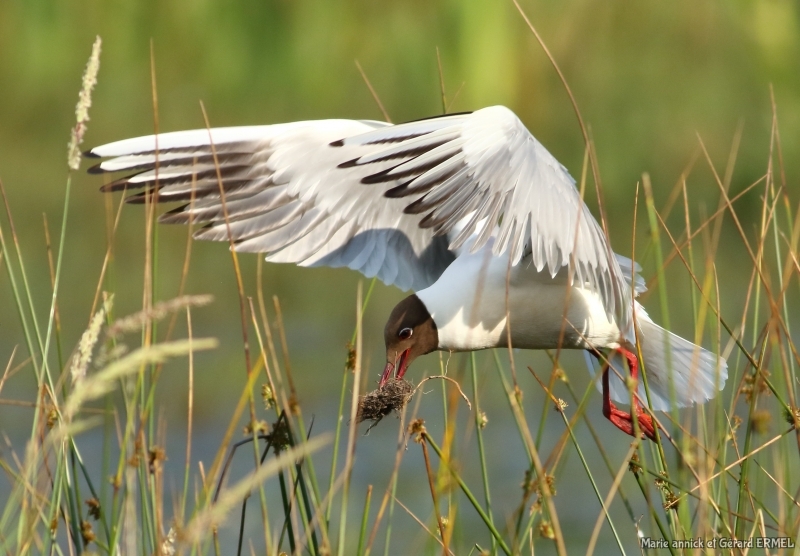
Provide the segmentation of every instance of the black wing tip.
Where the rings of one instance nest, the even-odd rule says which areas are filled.
[[[329,143],[329,146],[334,147],[343,147],[344,145],[344,139],[339,139],[341,140],[332,141],[334,142]]]
[[[145,184],[134,184],[130,183],[130,179],[134,177],[136,174],[120,178],[115,180],[100,187],[100,191],[106,193],[126,190],[127,189],[138,189],[144,187]]]
[[[190,204],[183,204],[183,205],[167,211],[159,216],[158,221],[159,223],[168,224],[182,224],[199,223],[201,220],[193,218],[191,214],[188,214],[187,210],[190,206]]]
[[[90,174],[103,174],[108,172],[108,171],[102,168],[102,163],[94,165],[87,169],[87,173]]]
[[[442,222],[437,222],[432,212],[421,219],[419,223],[419,227],[423,229],[429,229],[438,226]]]
[[[432,207],[425,205],[425,196],[411,203],[404,208],[403,211],[404,214],[408,214],[415,215],[420,214],[430,209]],[[430,213],[422,220],[427,222],[432,213]],[[430,227],[428,226],[423,226],[422,222],[419,223],[420,227]]]
[[[384,193],[384,197],[389,198],[400,198],[404,197],[408,195],[407,187],[409,182],[404,183],[389,189]]]
[[[395,180],[398,177],[394,175],[390,175],[390,172],[396,168],[392,167],[385,170],[372,174],[371,174],[364,177],[359,181],[363,184],[374,184],[388,182]]]
[[[355,158],[341,163],[336,167],[344,169],[354,167],[358,165],[359,165],[360,156],[359,158]]]
[[[104,185],[99,188],[99,191],[103,193],[110,193],[125,190],[128,188],[128,183],[127,181],[123,183],[114,182]]]
[[[152,189],[135,194],[131,195],[125,198],[125,203],[130,204],[144,204],[148,202],[161,202],[161,200],[158,196],[157,191],[158,190]]]
[[[93,153],[93,148],[82,152],[82,156],[85,158],[102,158],[102,156],[94,152]]]

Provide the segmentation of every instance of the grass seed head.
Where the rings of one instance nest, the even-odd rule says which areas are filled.
[[[59,414],[55,406],[49,405],[47,408],[47,415],[46,424],[48,429],[52,429],[55,426],[59,419]]]
[[[640,462],[638,454],[634,452],[629,462],[629,471],[635,475],[641,472],[642,468],[639,462]]]
[[[92,525],[89,521],[82,521],[81,526],[81,534],[84,544],[88,544],[96,539]]]
[[[351,372],[355,371],[356,356],[356,352],[355,348],[352,343],[348,342],[346,345],[347,351],[346,365],[346,369]]]
[[[274,452],[276,456],[292,445],[292,438],[290,428],[286,419],[279,417],[277,421],[272,426],[272,431],[269,435],[271,443],[272,443]]]
[[[176,553],[176,549],[175,545],[177,540],[177,534],[174,528],[171,527],[167,535],[164,539],[161,545],[161,556],[174,556]]]
[[[261,391],[261,396],[264,403],[265,410],[268,410],[276,404],[275,396],[271,387],[269,384],[262,384]]]
[[[409,424],[407,431],[409,435],[416,435],[414,441],[418,443],[422,442],[424,440],[423,435],[426,431],[423,419],[416,419]]]
[[[761,409],[753,412],[751,420],[753,428],[758,434],[767,434],[772,420],[771,412],[765,409]]]
[[[149,450],[148,455],[148,465],[150,473],[155,473],[161,465],[163,461],[167,459],[166,455],[166,451],[162,448],[155,446]]]
[[[555,539],[555,533],[552,524],[548,521],[542,521],[539,527],[539,531],[540,535],[544,538],[551,539],[551,540]]]
[[[101,516],[101,506],[100,501],[96,498],[90,498],[85,501],[85,503],[88,508],[88,513],[96,522]]]
[[[86,124],[89,120],[88,111],[92,103],[91,94],[97,82],[97,76],[100,64],[99,60],[102,42],[99,36],[97,36],[93,45],[91,54],[84,73],[83,77],[81,90],[79,94],[79,100],[76,106],[76,124],[73,129],[68,147],[68,165],[70,169],[76,170],[80,167],[81,154],[79,148],[82,142],[86,129]]]
[[[257,434],[266,434],[269,427],[265,420],[257,420],[247,424],[243,428],[243,432],[244,436],[252,436],[254,432]]]
[[[790,406],[785,411],[785,418],[788,423],[796,429],[800,429],[800,407]]]
[[[555,496],[556,494],[555,481],[555,477],[552,475],[545,474],[545,481],[548,490],[551,496]],[[543,490],[540,485],[538,479],[537,479],[535,487],[540,496],[543,496],[544,494]]]

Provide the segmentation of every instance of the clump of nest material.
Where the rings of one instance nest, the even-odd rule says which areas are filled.
[[[384,417],[393,411],[400,412],[410,400],[414,393],[414,385],[403,379],[390,378],[383,386],[368,393],[360,398],[357,413],[356,422],[360,423],[367,420],[373,421],[371,428],[376,425]]]

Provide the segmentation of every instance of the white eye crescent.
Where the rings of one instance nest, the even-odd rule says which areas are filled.
[[[399,338],[404,340],[409,338],[413,335],[413,330],[410,328],[406,327],[406,328],[401,329],[398,334]]]

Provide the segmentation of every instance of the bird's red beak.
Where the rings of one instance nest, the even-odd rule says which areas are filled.
[[[400,360],[397,368],[396,379],[401,379],[407,370],[408,363],[407,362],[410,349],[406,349],[400,356]],[[386,366],[382,374],[379,384],[379,388],[383,387],[392,375],[395,368],[395,364],[391,362],[387,362]]]

